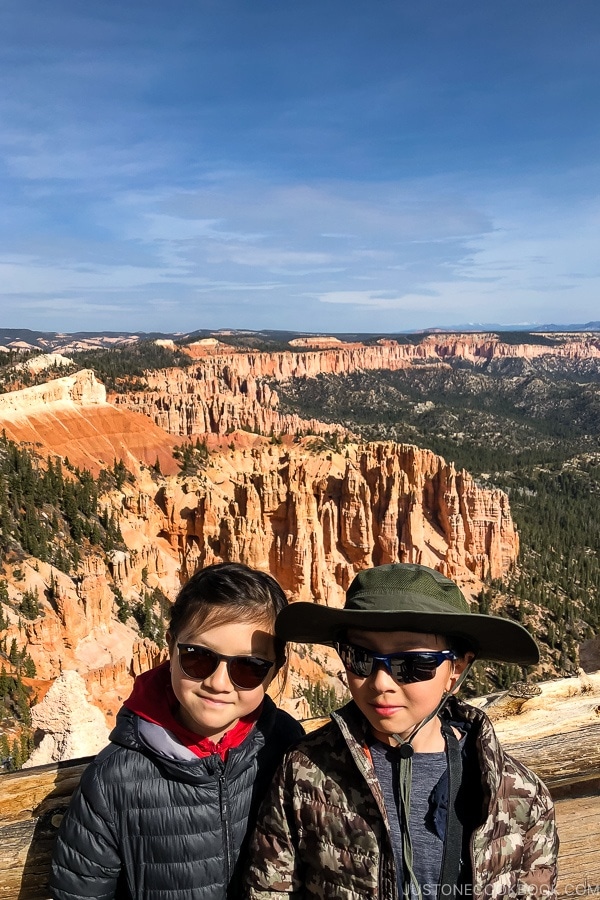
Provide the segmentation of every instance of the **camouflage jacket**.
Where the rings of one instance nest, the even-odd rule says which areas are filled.
[[[383,796],[368,753],[366,723],[352,702],[331,716],[333,721],[305,738],[288,751],[262,808],[252,845],[246,897],[253,900],[398,900],[397,877]],[[553,805],[547,789],[532,772],[502,750],[489,719],[479,710],[452,698],[446,714],[453,721],[464,724],[472,733],[481,787],[482,808],[472,812],[478,819],[468,842],[473,882],[457,889],[456,897],[477,900],[555,896],[557,843]]]

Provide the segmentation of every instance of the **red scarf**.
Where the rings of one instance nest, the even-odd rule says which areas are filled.
[[[225,762],[229,750],[240,745],[248,735],[262,711],[262,703],[256,710],[239,720],[216,744],[209,737],[203,737],[180,724],[175,715],[179,707],[179,703],[172,689],[170,674],[170,663],[167,661],[157,667],[141,674],[135,680],[133,690],[129,698],[124,702],[124,706],[142,718],[167,729],[185,746],[200,758],[216,754]]]

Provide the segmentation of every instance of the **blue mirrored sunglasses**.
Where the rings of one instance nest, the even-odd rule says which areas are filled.
[[[452,650],[434,651],[407,651],[384,655],[378,654],[360,646],[351,644],[339,643],[335,646],[345,668],[359,677],[369,677],[381,664],[398,684],[414,683],[433,679],[437,669],[443,662],[457,659],[456,655]]]

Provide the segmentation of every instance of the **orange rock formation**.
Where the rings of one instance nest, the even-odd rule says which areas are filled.
[[[31,446],[44,455],[49,453],[61,456],[80,468],[87,468],[95,474],[103,467],[110,467],[116,459],[122,459],[128,468],[137,471],[141,461],[151,466],[158,460],[164,473],[178,471],[172,456],[172,448],[177,442],[147,419],[134,412],[116,407],[106,401],[106,390],[90,370],[83,370],[72,376],[62,377],[38,386],[0,395],[0,423],[8,438]]]
[[[525,358],[555,357],[573,360],[600,358],[600,338],[596,335],[568,336],[552,336],[554,344],[507,344],[490,334],[432,336],[414,344],[400,344],[392,340],[381,340],[376,345],[346,344],[319,350],[268,352],[237,351],[218,345],[198,363],[186,369],[164,370],[147,374],[148,390],[113,395],[110,399],[115,405],[144,413],[168,433],[180,435],[226,434],[239,428],[262,434],[293,434],[310,431],[316,434],[346,433],[342,425],[327,425],[313,419],[306,421],[294,415],[283,415],[278,412],[278,395],[262,380],[283,381],[293,377],[309,378],[324,374],[346,375],[359,370],[404,369],[416,363],[442,365],[450,359],[461,358],[480,365],[494,358]]]
[[[358,569],[394,561],[420,562],[435,567],[465,583],[478,584],[485,576],[500,577],[518,556],[518,538],[511,517],[507,497],[502,491],[480,489],[469,475],[432,453],[409,445],[382,443],[364,445],[348,444],[343,453],[310,454],[305,441],[289,447],[271,446],[257,440],[256,446],[213,458],[202,478],[169,483],[156,498],[164,511],[163,534],[178,551],[185,572],[223,558],[236,559],[270,570],[293,598],[336,605]]]
[[[161,661],[165,652],[140,637],[133,622],[118,621],[115,589],[134,602],[155,586],[173,599],[182,580],[199,566],[230,558],[273,572],[291,598],[336,605],[358,569],[395,560],[422,562],[456,578],[471,595],[479,589],[483,576],[500,577],[517,557],[518,539],[504,492],[480,488],[466,472],[458,472],[437,455],[408,445],[347,443],[342,452],[313,452],[314,440],[285,438],[281,444],[245,431],[223,437],[231,428],[253,428],[267,434],[330,431],[336,427],[280,415],[275,392],[257,379],[267,375],[279,380],[293,375],[388,365],[405,366],[424,349],[387,342],[376,346],[281,354],[214,353],[187,369],[149,373],[148,390],[106,398],[105,388],[87,371],[0,397],[0,425],[14,441],[29,443],[40,452],[57,454],[94,471],[120,457],[136,478],[100,500],[119,520],[126,548],[106,557],[85,557],[76,576],[70,577],[38,560],[19,562],[20,576],[5,569],[11,600],[18,600],[24,590],[37,588],[45,614],[32,622],[20,620],[12,607],[7,607],[7,641],[29,649],[40,679],[51,680],[70,668],[82,674],[89,694],[111,723],[136,674]],[[209,459],[195,477],[178,477],[171,450],[186,435],[211,433]],[[162,475],[152,475],[148,467],[159,458]]]

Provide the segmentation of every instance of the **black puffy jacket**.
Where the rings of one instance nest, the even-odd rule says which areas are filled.
[[[225,764],[217,754],[204,758],[176,758],[188,754],[162,727],[148,723],[126,708],[121,709],[108,745],[85,771],[60,828],[53,857],[50,887],[52,900],[76,900],[83,897],[98,900],[233,900],[241,895],[237,863],[248,827],[254,825],[257,808],[286,747],[303,734],[301,727],[266,696],[260,718],[241,746],[230,750]]]

